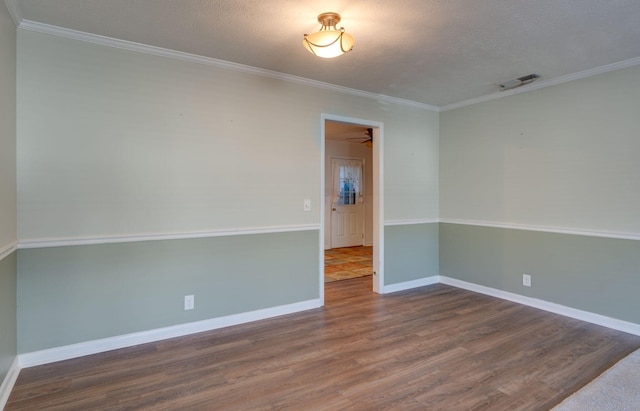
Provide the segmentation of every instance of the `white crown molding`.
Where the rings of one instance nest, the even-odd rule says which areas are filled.
[[[634,66],[640,65],[640,57],[634,58],[602,66],[546,80],[537,81],[528,85],[502,92],[498,92],[446,105],[440,107],[440,111],[442,112],[497,99],[509,96],[539,89],[593,76]]]
[[[3,410],[9,398],[11,392],[13,388],[18,377],[20,371],[20,367],[18,358],[16,357],[13,361],[4,379],[0,385],[0,410]]]
[[[20,367],[25,368],[98,353],[157,341],[172,338],[228,327],[318,308],[322,306],[319,299],[305,301],[268,308],[188,323],[101,339],[79,343],[18,355]]]
[[[267,77],[304,85],[400,105],[404,105],[435,112],[442,112],[539,89],[630,67],[640,65],[640,57],[630,59],[546,80],[541,80],[522,87],[502,92],[498,92],[442,106],[437,106],[341,86],[301,77],[231,62],[133,42],[103,36],[60,27],[23,19],[15,0],[4,0],[16,26],[20,29],[42,33],[131,51],[177,59],[260,76]]]
[[[0,261],[15,251],[18,247],[18,241],[14,241],[2,247],[0,247]]]
[[[441,221],[437,218],[423,218],[419,219],[414,219],[392,220],[388,220],[384,222],[384,226],[395,226],[408,225],[427,224],[438,223]]]
[[[510,223],[501,223],[482,221],[455,219],[440,219],[441,223],[487,227],[495,228],[512,229],[530,231],[565,234],[575,235],[616,239],[636,240],[640,240],[640,234],[634,233],[628,233],[588,230],[559,227],[536,226]]]
[[[640,324],[629,322],[589,312],[546,301],[513,293],[476,284],[443,276],[439,276],[440,283],[510,301],[579,320],[616,330],[640,336]]]
[[[438,276],[432,276],[430,277],[422,278],[418,279],[384,286],[382,294],[387,294],[411,289],[431,285],[436,284],[440,281]]]
[[[17,5],[16,0],[4,0],[6,6],[13,20],[16,27],[19,27],[22,21],[23,20],[18,6]]]
[[[19,240],[18,249],[25,249],[72,246],[138,242],[145,241],[174,240],[217,237],[259,234],[267,234],[319,230],[320,224],[310,224],[308,225],[300,225],[278,226],[222,229],[216,230],[196,232],[178,233],[161,233],[131,234],[119,236],[87,237],[77,237],[34,239]]]
[[[53,35],[80,41],[153,55],[165,57],[212,66],[219,68],[271,78],[327,90],[338,92],[394,104],[409,106],[430,111],[439,112],[439,107],[417,102],[345,87],[310,79],[269,70],[193,54],[108,37],[74,30],[27,20],[21,20],[18,29]]]

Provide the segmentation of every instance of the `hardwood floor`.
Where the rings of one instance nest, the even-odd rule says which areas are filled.
[[[390,410],[547,410],[640,346],[640,338],[509,302],[439,284],[384,296],[372,294],[370,277],[329,283],[326,287],[326,304],[324,308],[200,334],[138,346],[22,370],[7,405],[6,410],[100,410],[123,409],[222,410],[287,409],[292,410]]]

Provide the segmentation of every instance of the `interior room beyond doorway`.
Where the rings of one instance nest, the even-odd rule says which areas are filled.
[[[371,281],[372,291],[379,294],[384,293],[384,203],[383,199],[384,185],[383,163],[384,153],[384,123],[377,121],[322,113],[321,118],[321,193],[320,262],[319,268],[320,300],[324,306],[325,276],[325,250],[346,246],[341,244],[332,244],[332,223],[333,204],[340,205],[340,191],[336,189],[332,165],[336,159],[350,160],[361,159],[363,163],[360,201],[361,200],[364,218],[362,236],[360,242],[350,246],[372,246],[373,274],[366,281]]]
[[[327,121],[325,127],[325,224],[324,283],[347,279],[373,275],[374,268],[373,257],[373,147],[373,130],[369,126]]]
[[[337,248],[325,250],[325,260],[324,264],[325,274],[325,283],[373,275],[373,246],[357,246],[353,247]]]

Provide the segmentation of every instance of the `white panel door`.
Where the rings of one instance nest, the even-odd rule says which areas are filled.
[[[364,235],[363,175],[364,165],[362,159],[332,159],[333,179],[333,189],[331,215],[331,248],[356,246],[363,245]]]

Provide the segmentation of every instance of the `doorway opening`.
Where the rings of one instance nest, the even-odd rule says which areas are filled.
[[[326,217],[329,221],[326,225],[324,275],[325,283],[373,275],[372,203],[372,158],[371,147],[363,146],[368,140],[362,140],[363,133],[361,127],[328,122],[325,130],[327,138],[325,142],[327,162],[330,168],[325,175]],[[346,137],[352,134],[356,137]]]
[[[324,305],[324,283],[370,275],[374,292],[381,293],[383,288],[383,273],[382,168],[382,140],[383,136],[382,123],[366,120],[328,115],[322,115],[321,134],[322,159],[321,174],[321,188],[320,279],[321,300]]]

